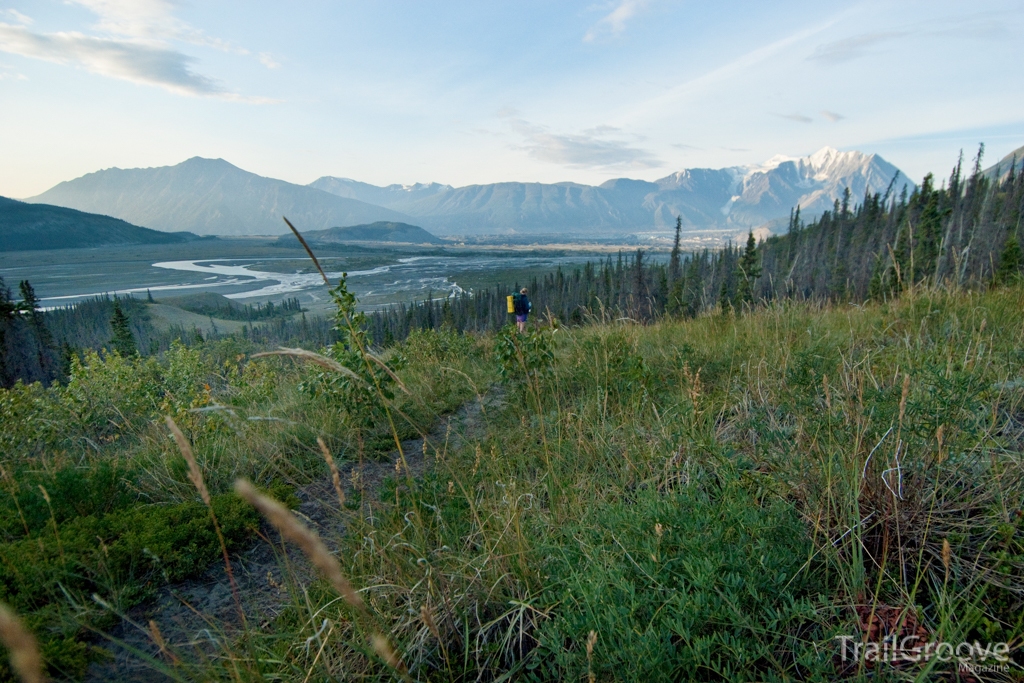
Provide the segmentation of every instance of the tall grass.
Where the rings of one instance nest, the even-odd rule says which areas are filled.
[[[718,314],[641,326],[623,321],[476,338],[444,333],[419,333],[375,361],[358,348],[367,368],[387,367],[399,390],[355,421],[342,402],[323,390],[325,369],[287,358],[225,359],[197,378],[220,377],[210,389],[163,399],[195,447],[195,462],[214,498],[240,476],[266,487],[280,481],[331,506],[325,517],[307,521],[321,539],[298,554],[276,544],[276,532],[261,530],[279,561],[280,598],[271,604],[241,595],[246,624],[211,622],[220,646],[191,647],[161,635],[148,652],[164,673],[180,680],[387,680],[399,675],[418,680],[817,680],[956,676],[955,662],[900,666],[839,659],[835,636],[874,640],[886,628],[932,641],[1008,642],[1017,659],[994,678],[1019,676],[1024,592],[1024,534],[1022,527],[1024,416],[1024,288],[982,292],[914,291],[894,302],[861,307],[782,303],[744,315]],[[128,437],[132,483],[145,499],[172,505],[196,499],[187,464],[164,435],[140,422]],[[51,517],[11,505],[9,529],[46,533]],[[430,468],[413,478],[408,439],[416,438]],[[434,425],[462,405],[445,430]]]

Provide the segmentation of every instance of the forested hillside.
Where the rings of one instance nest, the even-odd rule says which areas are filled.
[[[722,250],[685,255],[674,249],[668,263],[654,261],[642,250],[566,272],[560,270],[545,277],[413,306],[398,306],[369,317],[375,340],[403,339],[409,330],[451,325],[458,330],[496,330],[505,323],[504,296],[527,284],[537,313],[567,323],[624,317],[645,322],[666,314],[690,316],[718,308],[741,308],[780,299],[847,301],[860,302],[889,298],[917,284],[976,287],[1018,279],[1024,264],[1020,248],[1024,210],[1024,173],[1013,170],[994,180],[981,171],[982,147],[967,174],[959,161],[947,181],[937,181],[930,173],[912,193],[868,192],[858,199],[849,192],[809,225],[802,220],[800,206],[792,212],[787,233],[756,244],[751,234],[745,246],[731,245]]]
[[[43,204],[31,204],[0,197],[0,252],[11,251],[96,247],[122,245],[179,243],[200,239],[197,235],[186,232],[163,232],[140,227],[109,216]]]

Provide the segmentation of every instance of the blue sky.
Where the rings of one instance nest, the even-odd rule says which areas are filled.
[[[947,176],[961,148],[969,158],[984,140],[989,163],[1024,143],[1024,5],[1018,1],[764,1],[612,0],[605,2],[413,2],[238,2],[158,0],[32,0],[0,3],[0,195],[25,198],[61,181],[103,168],[171,165],[193,156],[220,157],[253,172],[304,184],[328,174],[379,184],[438,181],[458,185],[506,180],[598,183],[615,176],[654,179],[684,168],[755,163],[777,154],[802,155],[827,146],[879,153],[917,180],[928,170]]]

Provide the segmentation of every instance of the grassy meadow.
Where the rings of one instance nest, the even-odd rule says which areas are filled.
[[[911,290],[893,302],[860,306],[781,303],[742,313],[714,313],[645,325],[599,318],[573,329],[542,321],[526,336],[419,332],[390,349],[372,352],[354,330],[320,356],[259,356],[237,339],[174,347],[159,359],[88,353],[64,386],[21,385],[1,392],[0,597],[36,636],[47,673],[55,679],[112,678],[117,657],[137,661],[136,680],[312,681],[343,680],[635,680],[1021,680],[1024,622],[1024,286],[978,291]],[[231,588],[254,547],[272,556],[272,595],[225,588],[227,615],[198,612],[202,629],[174,626],[153,604],[160,592],[212,573]],[[969,672],[956,659],[890,663],[844,656],[843,643],[864,646],[894,635],[911,643],[1007,644],[965,663],[990,667]],[[353,322],[354,303],[341,298],[341,323]],[[184,448],[171,436],[167,416],[182,430]],[[324,514],[303,513],[313,497]]]

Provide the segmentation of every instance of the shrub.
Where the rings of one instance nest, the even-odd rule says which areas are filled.
[[[761,680],[799,666],[804,674],[823,675],[826,662],[806,641],[806,631],[815,629],[814,578],[801,569],[813,551],[793,506],[778,500],[763,505],[734,478],[704,490],[693,485],[668,496],[647,489],[634,499],[605,504],[546,539],[544,574],[549,575],[543,603],[557,606],[538,632],[539,644],[527,666],[534,680],[582,680],[589,669],[584,644],[591,629],[598,634],[590,668],[599,680],[672,681],[684,678],[708,680]]]

